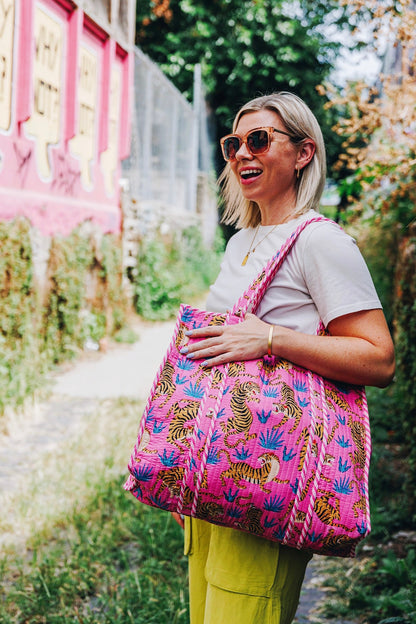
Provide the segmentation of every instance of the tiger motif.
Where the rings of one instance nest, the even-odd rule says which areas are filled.
[[[220,520],[224,513],[224,508],[219,504],[213,501],[206,501],[204,502],[198,501],[197,505],[196,516],[200,519],[204,520],[208,519],[211,521]]]
[[[230,400],[230,407],[234,415],[228,419],[226,423],[221,422],[221,426],[225,434],[224,438],[224,442],[228,448],[234,448],[242,441],[247,441],[255,437],[257,434],[249,435],[249,431],[253,421],[253,414],[245,402],[250,401],[260,402],[258,397],[260,390],[259,386],[255,383],[251,381],[246,381],[241,384],[237,381],[232,391],[232,396]],[[239,433],[243,433],[245,437],[232,444],[228,442],[229,437]]]
[[[221,449],[219,454],[223,453],[227,456],[229,464],[229,468],[223,471],[220,476],[222,485],[225,487],[226,483],[226,478],[231,478],[236,486],[241,487],[247,487],[241,483],[245,481],[251,483],[258,484],[263,492],[270,492],[265,486],[273,481],[281,483],[288,483],[288,481],[282,481],[277,478],[280,468],[280,461],[278,457],[271,453],[265,453],[259,456],[259,460],[262,465],[258,468],[254,468],[244,461],[233,462],[230,457],[229,452],[225,449]]]
[[[168,433],[166,438],[168,443],[176,445],[178,448],[182,449],[182,444],[189,448],[190,445],[188,439],[192,436],[194,425],[190,422],[195,419],[197,415],[200,403],[197,401],[182,399],[173,405],[168,414],[168,419],[173,413],[173,417],[169,425]],[[181,405],[181,401],[186,401],[185,405]]]
[[[277,412],[282,412],[284,416],[280,423],[273,427],[275,430],[285,424],[290,418],[294,418],[294,423],[288,433],[293,433],[298,428],[303,412],[299,405],[296,401],[293,389],[283,381],[282,385],[281,396],[281,403],[273,404]]]
[[[331,526],[338,526],[349,532],[355,530],[346,526],[339,522],[340,518],[340,502],[332,492],[319,491],[314,506],[314,510],[319,519],[325,524]],[[333,499],[333,503],[330,503],[331,499]]]
[[[347,535],[334,535],[334,532],[331,528],[329,535],[325,537],[322,543],[323,548],[328,549],[328,552],[336,552],[337,554],[342,556],[342,554],[344,551],[346,555],[350,553],[351,548],[351,544],[350,540]]]
[[[151,434],[147,426],[144,430],[142,435],[138,446],[137,451],[138,454],[142,452],[147,453],[158,453],[157,449],[151,450],[150,451],[147,447],[148,445],[151,440]],[[138,462],[140,461],[140,457],[135,457],[135,461]]]
[[[359,480],[365,468],[366,462],[366,450],[365,446],[366,434],[364,425],[357,421],[353,421],[350,416],[348,423],[351,433],[352,438],[356,447],[355,453],[349,453],[350,460],[354,465],[354,476]]]
[[[325,388],[325,396],[327,404],[330,409],[334,409],[334,405],[345,411],[350,413],[351,409],[347,401],[337,391],[332,389],[326,385]]]
[[[261,523],[263,513],[262,509],[259,508],[251,504],[247,509],[245,518],[243,522],[236,523],[236,527],[242,530],[250,532],[256,535],[262,535],[264,532],[264,528]]]
[[[181,484],[185,472],[184,467],[177,466],[160,470],[158,473],[158,481],[160,478],[161,483],[157,492],[156,495],[159,496],[163,490],[167,488],[172,496],[176,496],[180,494]]]
[[[161,372],[160,378],[156,386],[153,399],[155,400],[162,396],[166,396],[166,399],[159,405],[161,406],[165,405],[169,401],[173,394],[176,388],[175,384],[173,381],[174,370],[174,366],[167,360]]]

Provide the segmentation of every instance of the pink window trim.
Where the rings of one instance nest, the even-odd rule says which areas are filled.
[[[19,26],[17,35],[18,39],[18,57],[17,80],[16,119],[18,125],[26,121],[31,116],[32,96],[32,92],[33,52],[33,27],[34,5],[33,1],[25,4],[25,9],[20,3],[18,11],[18,24]]]

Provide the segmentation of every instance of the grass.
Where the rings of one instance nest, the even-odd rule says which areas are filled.
[[[0,500],[2,508],[0,531],[3,537],[3,551],[0,561],[0,620],[2,624],[21,623],[72,624],[109,623],[184,624],[188,621],[186,561],[183,555],[182,531],[167,513],[143,506],[121,488],[126,475],[126,464],[133,446],[141,405],[135,401],[102,401],[95,413],[82,423],[78,435],[69,440],[55,453],[42,456],[34,463],[30,479],[23,479],[16,494]]]

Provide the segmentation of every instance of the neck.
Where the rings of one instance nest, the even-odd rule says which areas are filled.
[[[258,203],[261,217],[261,225],[276,225],[284,223],[291,219],[296,209],[296,197],[289,193],[287,197],[280,197],[278,202],[274,202],[271,204],[264,204]]]

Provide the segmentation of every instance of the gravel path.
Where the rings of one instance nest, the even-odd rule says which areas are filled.
[[[174,322],[158,323],[139,323],[135,329],[140,338],[134,345],[110,346],[106,352],[90,353],[82,356],[75,364],[67,365],[51,378],[52,389],[50,398],[20,418],[9,419],[7,435],[0,435],[0,494],[15,491],[27,468],[28,456],[32,459],[52,450],[63,443],[97,407],[102,399],[116,399],[121,397],[145,399],[169,342],[174,326]],[[317,614],[325,595],[322,589],[324,558],[315,557],[308,567],[297,614],[294,624],[355,624],[345,620],[325,620]]]

